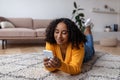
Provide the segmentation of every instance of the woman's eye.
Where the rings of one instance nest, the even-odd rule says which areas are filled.
[[[63,31],[62,34],[67,34],[67,31]]]
[[[57,31],[55,31],[55,33],[60,33]]]
[[[57,30],[53,33],[57,34],[61,33],[59,34],[64,34],[64,35],[68,33],[69,32],[65,30],[63,31],[59,31]]]

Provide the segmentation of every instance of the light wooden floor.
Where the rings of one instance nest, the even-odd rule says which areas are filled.
[[[96,51],[100,51],[108,53],[115,55],[120,55],[120,41],[116,47],[105,47],[98,45],[100,44],[95,44],[94,46]]]
[[[2,47],[0,44],[0,55],[9,54],[23,53],[24,54],[31,53],[35,52],[33,53],[39,53],[45,48],[43,44],[9,44],[8,46],[7,44],[7,49],[2,49]]]
[[[40,53],[45,47],[44,46],[44,44],[15,44],[17,45],[13,44],[8,45],[8,48],[6,49],[2,49],[1,44],[0,45],[0,55],[10,54],[23,53],[21,54],[34,53],[32,52],[36,53]],[[105,47],[98,45],[100,44],[95,44],[94,47],[95,45],[95,50],[98,51],[107,52],[111,54],[118,55],[120,55],[120,42],[119,45],[116,47]]]

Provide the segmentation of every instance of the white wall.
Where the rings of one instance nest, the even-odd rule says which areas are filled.
[[[93,21],[95,26],[93,29],[93,31],[101,32],[104,31],[104,26],[114,24],[116,23],[120,25],[120,14],[106,14],[94,13],[92,12],[92,8],[97,8],[104,9],[104,5],[106,4],[111,7],[115,9],[118,12],[120,12],[120,0],[0,0],[0,16],[9,17],[26,17],[45,19],[52,19],[62,17],[66,17],[71,18],[72,14],[73,6],[73,2],[76,1],[81,7],[85,9],[83,12],[85,13],[85,17],[86,19],[90,17]]]
[[[0,0],[0,15],[8,17],[25,17],[40,18],[48,18],[46,19],[50,18],[51,20],[51,18],[66,17],[70,17],[71,15],[72,8],[73,3],[72,2],[74,1],[66,0]]]

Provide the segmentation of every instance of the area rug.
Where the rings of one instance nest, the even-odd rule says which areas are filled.
[[[5,55],[1,55],[0,58],[0,80],[120,80],[120,56],[113,55],[106,53],[101,52],[97,52],[96,51],[95,56],[90,62],[86,63],[83,64],[83,70],[81,74],[77,75],[71,75],[64,73],[60,71],[55,73],[51,73],[45,70],[43,64],[43,54],[41,53],[36,53],[22,54],[18,53],[20,54]]]

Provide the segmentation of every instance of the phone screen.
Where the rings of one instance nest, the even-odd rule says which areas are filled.
[[[44,56],[49,58],[53,58],[53,52],[49,50],[43,50]]]

